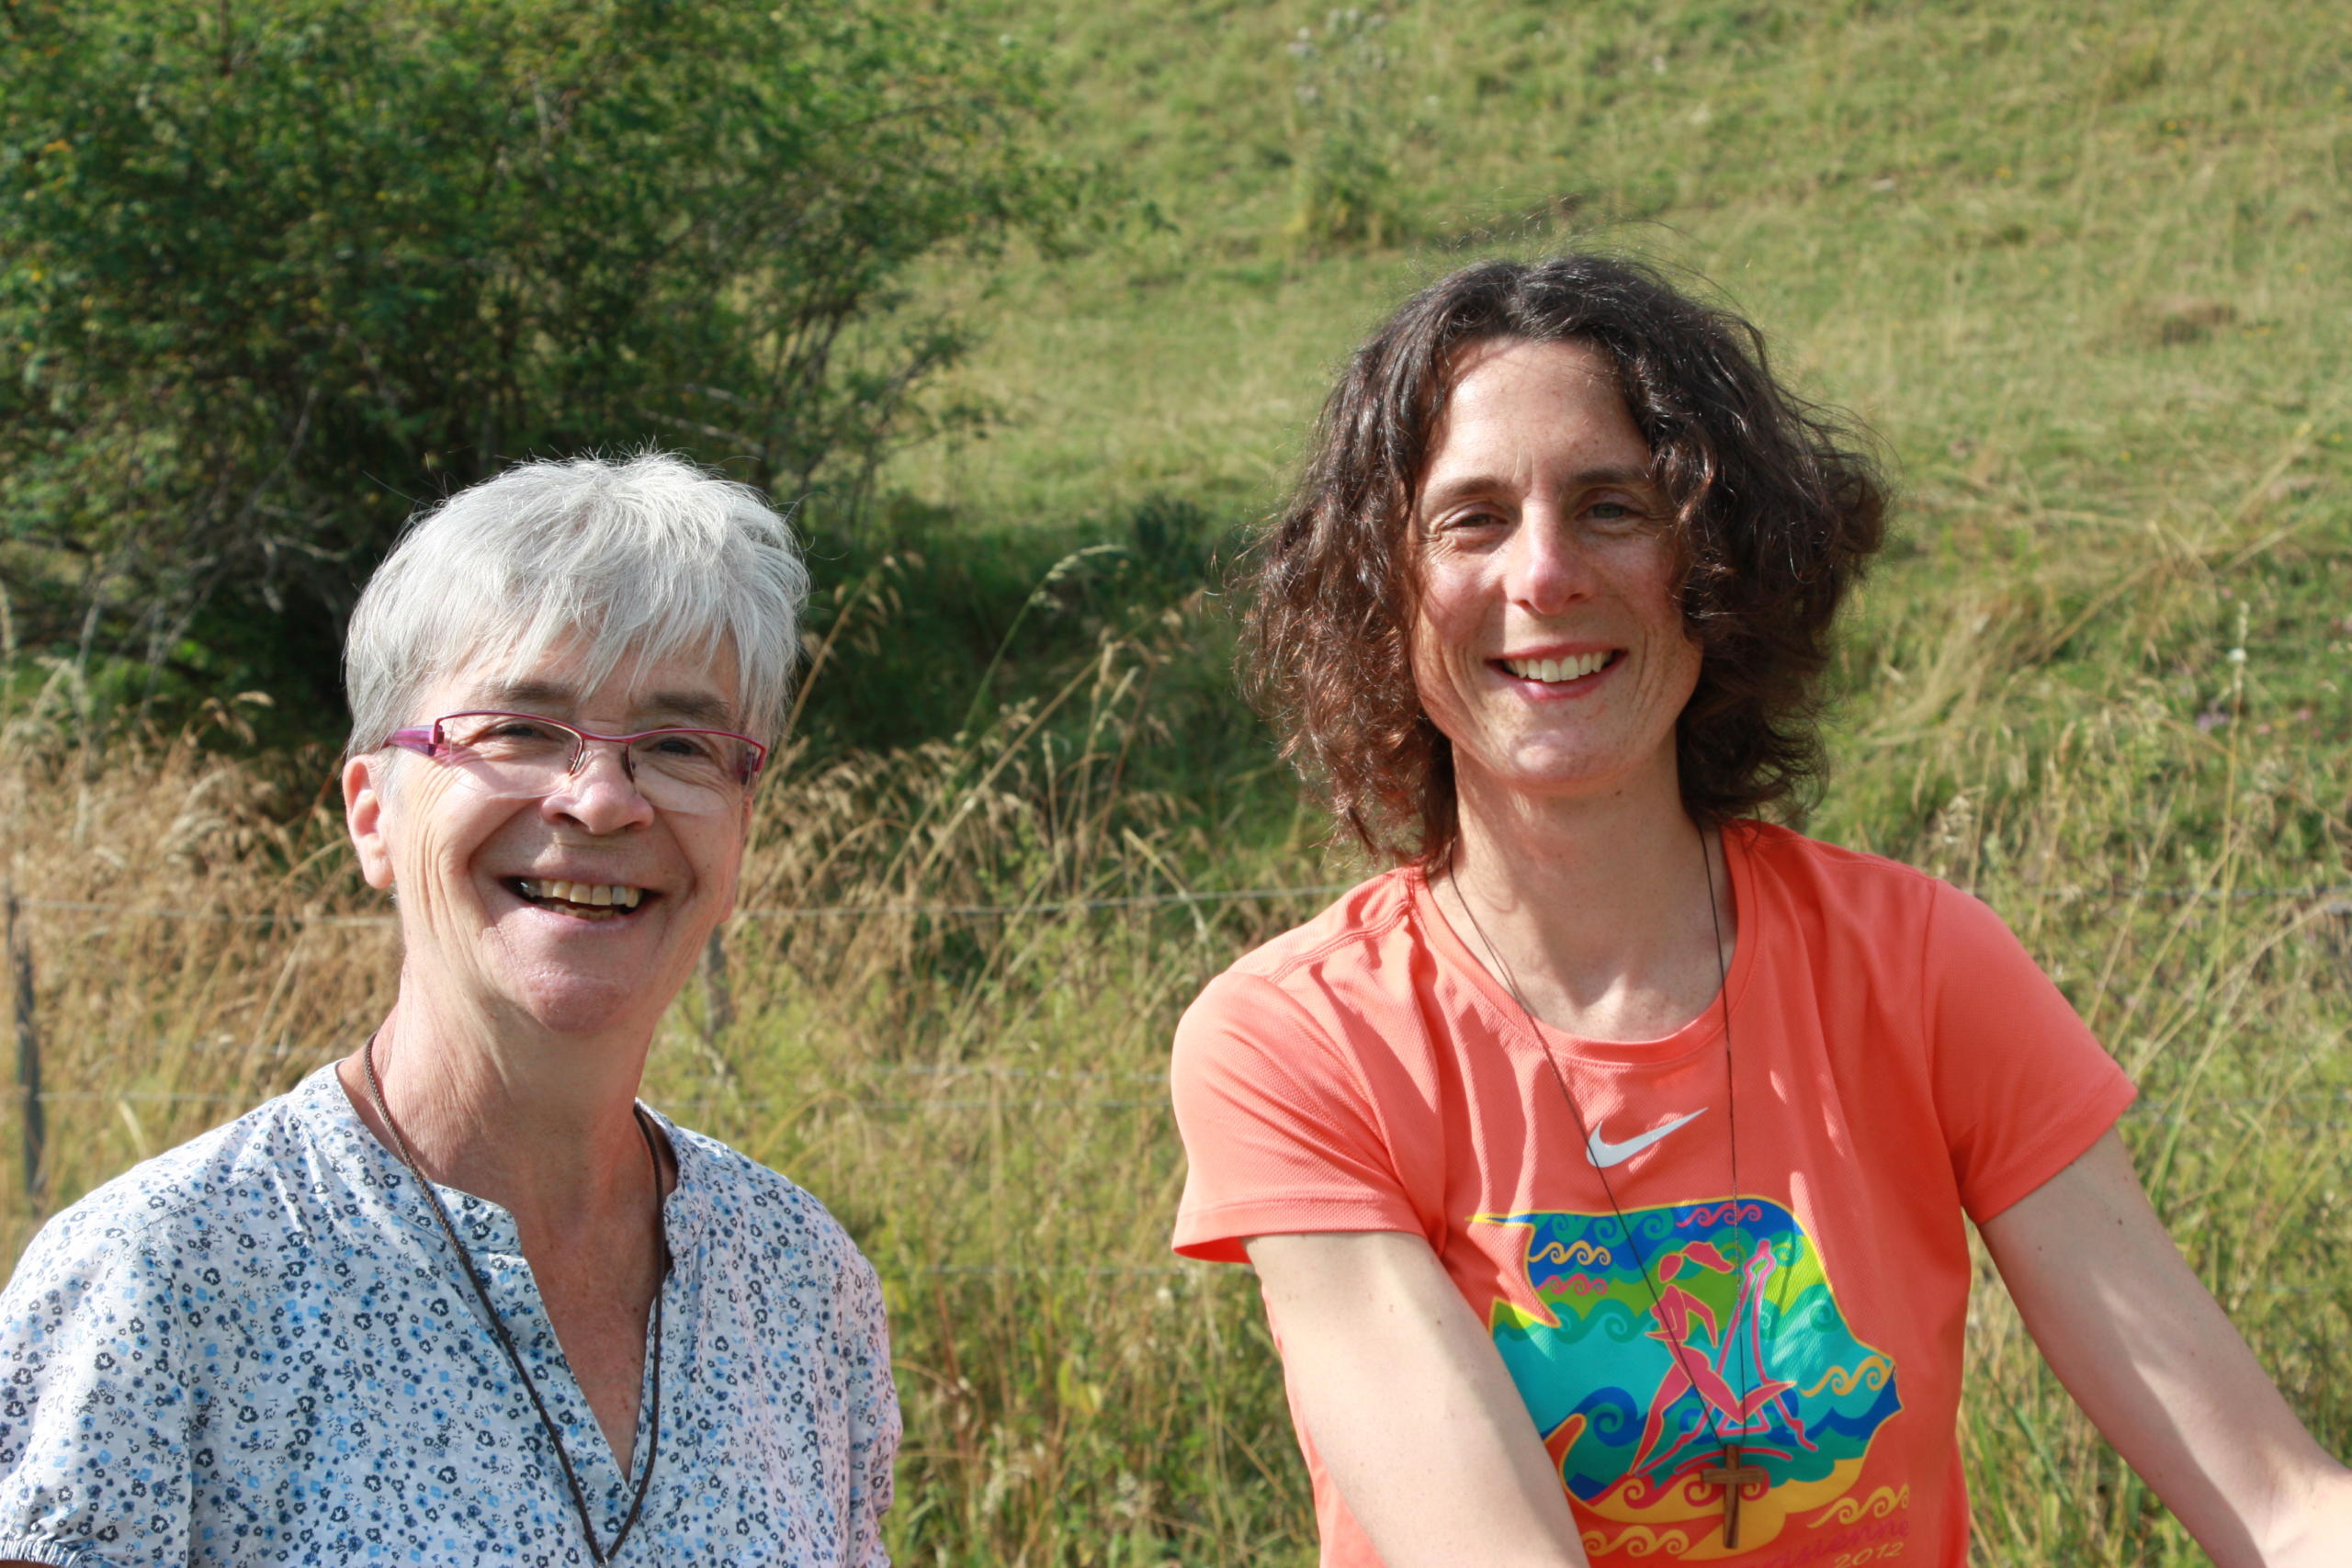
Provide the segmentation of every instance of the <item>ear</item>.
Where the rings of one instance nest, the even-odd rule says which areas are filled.
[[[383,752],[352,757],[343,766],[341,781],[347,826],[366,882],[378,890],[390,891],[393,885],[393,863],[386,829],[385,770],[392,759]]]

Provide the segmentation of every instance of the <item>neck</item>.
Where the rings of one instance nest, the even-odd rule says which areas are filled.
[[[532,1029],[502,1031],[430,1005],[404,975],[401,998],[371,1043],[386,1110],[411,1155],[428,1178],[499,1204],[510,1213],[526,1238],[637,1234],[656,1202],[652,1169],[633,1109],[648,1045],[563,1039]],[[365,1122],[388,1148],[399,1146],[375,1110],[359,1053],[338,1066],[343,1086]]]
[[[1460,798],[1460,835],[1449,866],[1432,874],[1442,910],[1466,928],[1457,932],[1541,1020],[1589,1038],[1638,1040],[1668,1035],[1697,1015],[1719,990],[1736,921],[1718,834],[1702,831],[1684,809],[1671,776],[1658,785],[1575,797],[1537,797],[1465,779]]]

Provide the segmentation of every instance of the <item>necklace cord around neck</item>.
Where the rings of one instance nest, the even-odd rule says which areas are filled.
[[[650,1418],[645,1459],[628,1513],[609,1548],[600,1547],[588,1502],[563,1439],[469,1250],[464,1246],[435,1187],[426,1177],[388,1109],[374,1060],[375,1034],[370,1035],[361,1055],[372,1104],[390,1137],[394,1152],[424,1197],[494,1335],[535,1410],[553,1450],[580,1523],[592,1561],[602,1566],[616,1558],[642,1512],[659,1453],[661,1416],[661,1355],[662,1341],[662,1293],[673,1264],[662,1215],[662,1167],[653,1134],[643,1109],[632,1105],[632,1114],[651,1162],[660,1259],[652,1309],[653,1341],[648,1407]]]
[[[1720,908],[1712,861],[1702,828],[1701,834],[1702,866],[1706,874],[1709,909],[1719,977],[1717,998],[1724,1035],[1726,1087],[1727,1150],[1730,1168],[1733,1224],[1740,1243],[1741,1269],[1747,1268],[1752,1244],[1745,1227],[1743,1190],[1739,1173],[1736,1118],[1736,1064],[1732,1038],[1732,1010],[1728,982],[1728,961],[1724,954]],[[1739,1359],[1743,1427],[1747,1418],[1745,1408],[1753,1392],[1747,1361]],[[1760,1337],[1762,1301],[1757,1301],[1756,1333]],[[1726,852],[1726,874],[1730,869]]]
[[[1593,1137],[1575,1095],[1509,964],[1485,930],[1457,875],[1452,876],[1456,897],[1476,937],[1495,964],[1505,989],[1524,1017],[1532,1041],[1542,1055],[1566,1103],[1644,1284],[1650,1296],[1661,1327],[1666,1326],[1661,1289],[1604,1167],[1589,1156]],[[1718,972],[1718,998],[1724,1032],[1732,1217],[1743,1256],[1738,1268],[1746,1269],[1748,1241],[1745,1228],[1737,1158],[1736,1077],[1732,1044],[1727,960],[1724,957],[1721,921],[1710,851],[1702,826],[1699,833]],[[1692,1375],[1685,1344],[1670,1334],[1667,1340],[1686,1382],[1695,1394],[1702,1386]],[[1753,1383],[1746,1362],[1733,1356],[1739,1368],[1743,1426]]]

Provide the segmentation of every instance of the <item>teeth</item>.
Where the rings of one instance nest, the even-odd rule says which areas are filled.
[[[1505,668],[1519,677],[1546,682],[1559,682],[1582,678],[1596,672],[1605,666],[1612,656],[1611,652],[1605,650],[1563,659],[1520,660],[1503,660]]]
[[[520,879],[520,886],[526,897],[559,900],[589,907],[613,907],[627,910],[638,907],[643,896],[641,889],[621,885],[587,885],[551,879]]]

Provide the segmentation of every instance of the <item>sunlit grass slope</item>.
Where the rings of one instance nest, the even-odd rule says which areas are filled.
[[[891,1292],[910,1434],[892,1537],[900,1560],[922,1564],[1305,1564],[1313,1534],[1272,1359],[1247,1276],[1173,1264],[1163,1245],[1182,1168],[1159,1080],[1170,1026],[1201,980],[1317,900],[1134,901],[1338,878],[1225,684],[1211,552],[1273,504],[1334,361],[1400,292],[1469,256],[1597,242],[1682,267],[1760,321],[1800,387],[1856,410],[1883,435],[1903,498],[1901,538],[1869,589],[1840,665],[1836,769],[1812,828],[1976,886],[2013,922],[2145,1091],[2126,1130],[2175,1234],[2326,1441],[2352,1450],[2352,1213],[2347,775],[2352,344],[2343,246],[2352,215],[2352,34],[2336,6],[1615,4],[1367,7],[997,0],[953,19],[1043,48],[1062,83],[1068,156],[1104,163],[1127,193],[1090,249],[927,278],[924,298],[977,320],[986,341],[944,391],[997,410],[988,434],[907,454],[872,534],[829,543],[809,744],[764,804],[741,918],[657,1045],[650,1096],[797,1176],[851,1222]],[[51,1204],[347,1050],[390,993],[392,938],[343,863],[312,756],[231,764],[184,745],[77,750],[69,724],[26,716],[0,800],[10,874],[25,896],[49,1074]],[[2050,1568],[2199,1560],[2072,1412],[1989,1284],[1980,1303],[1966,1424],[1983,1562]],[[34,1220],[13,1166],[3,1179],[15,1237]]]

